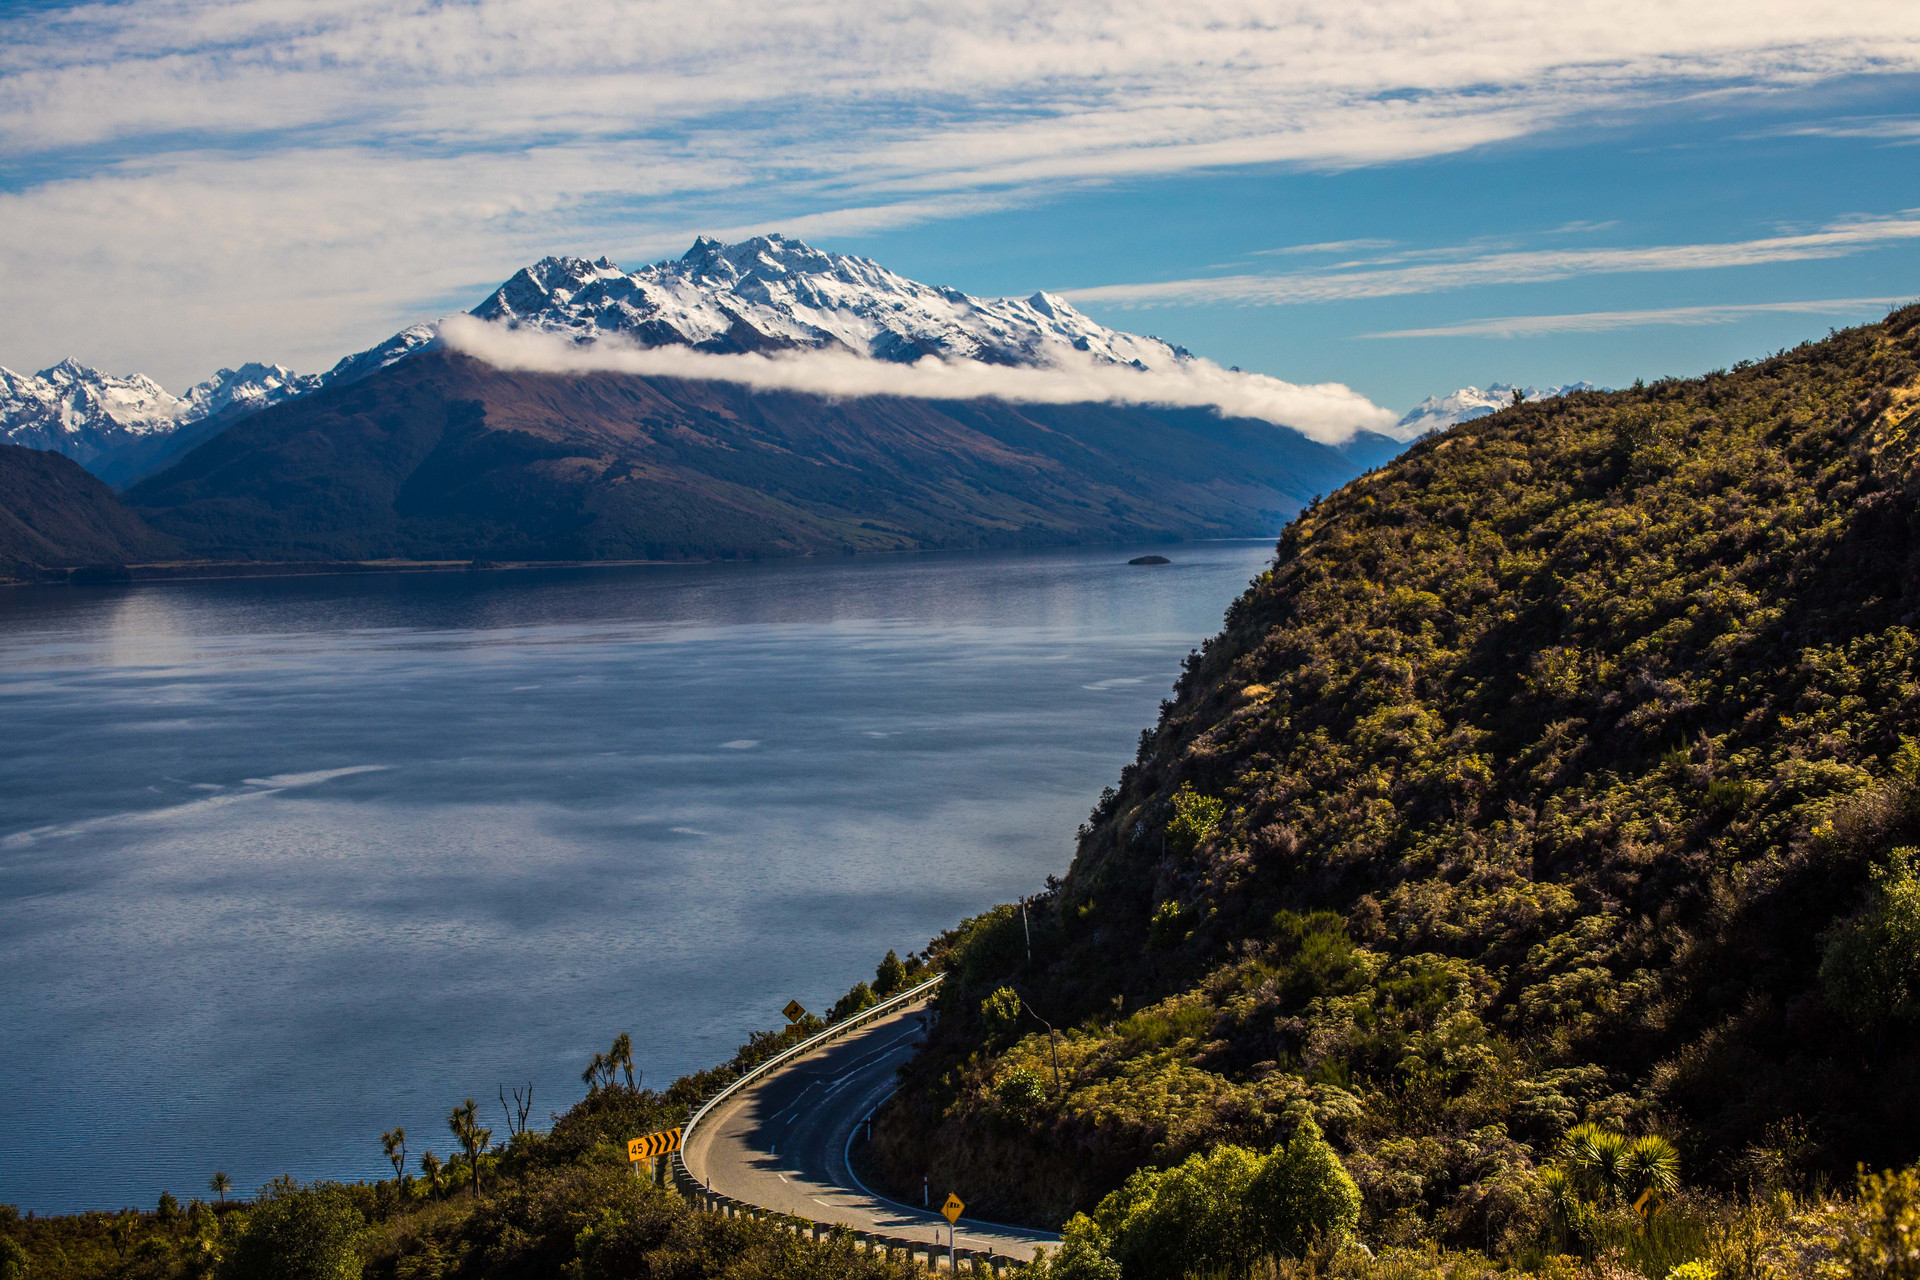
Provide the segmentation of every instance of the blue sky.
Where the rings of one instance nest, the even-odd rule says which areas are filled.
[[[118,372],[148,371],[176,392],[219,366],[257,358],[314,370],[411,322],[471,305],[516,267],[547,253],[607,254],[630,265],[681,251],[693,235],[779,230],[977,295],[1061,291],[1105,324],[1161,335],[1217,360],[1299,382],[1342,381],[1394,411],[1466,383],[1596,381],[1695,373],[1885,313],[1887,299],[1920,296],[1920,5],[1866,2],[1829,12],[1765,0],[1431,3],[1002,3],[931,7],[908,0],[787,4],[372,0],[125,0],[100,6],[10,5],[0,20],[0,365],[34,370],[68,354]]]

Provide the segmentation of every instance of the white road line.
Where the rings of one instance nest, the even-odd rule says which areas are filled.
[[[769,1123],[798,1105],[807,1092],[820,1082],[816,1079],[805,1086],[788,1105],[769,1118]]]

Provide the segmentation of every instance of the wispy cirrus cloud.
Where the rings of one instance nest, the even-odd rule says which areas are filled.
[[[1394,248],[1396,241],[1373,238],[1362,238],[1334,241],[1299,244],[1252,251],[1254,256],[1283,256],[1333,254],[1341,254]]]
[[[122,0],[0,16],[0,277],[9,282],[0,352],[25,363],[87,344],[93,357],[184,378],[244,351],[311,365],[460,289],[483,286],[538,252],[654,254],[716,229],[895,228],[1046,199],[1068,185],[1269,162],[1332,169],[1441,155],[1715,95],[1765,96],[1838,78],[1920,72],[1920,10],[1902,0],[1815,7],[1793,0],[1501,0],[1442,11],[1418,0],[1202,0],[1174,8],[1150,1],[993,0],[948,7],[903,0],[715,0],[695,6],[667,0],[490,0],[426,6],[410,0]]]
[[[1245,274],[1058,290],[1071,300],[1129,307],[1208,304],[1281,305],[1430,293],[1476,286],[1547,282],[1592,275],[1703,270],[1845,257],[1895,243],[1920,240],[1920,209],[1898,215],[1837,222],[1815,231],[1730,242],[1597,248],[1560,248],[1470,253],[1428,250],[1323,270],[1265,274]]]
[[[1586,333],[1665,325],[1689,326],[1725,324],[1764,314],[1797,314],[1862,317],[1913,300],[1906,297],[1874,297],[1699,306],[1504,317],[1461,321],[1437,326],[1372,332],[1355,336],[1371,339],[1463,337],[1522,338],[1564,333]]]
[[[1920,117],[1906,116],[1882,116],[1878,117],[1852,117],[1777,128],[1768,131],[1768,136],[1791,137],[1820,137],[1881,139],[1897,145],[1920,143]]]

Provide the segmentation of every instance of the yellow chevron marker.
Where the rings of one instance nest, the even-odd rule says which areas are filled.
[[[652,1158],[679,1150],[681,1145],[681,1130],[677,1128],[651,1134],[630,1140],[628,1144],[629,1161],[636,1162]]]
[[[955,1223],[964,1210],[964,1204],[956,1194],[950,1193],[943,1207],[942,1212],[951,1225]]]

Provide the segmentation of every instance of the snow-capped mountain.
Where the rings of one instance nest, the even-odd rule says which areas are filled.
[[[911,362],[927,355],[1009,365],[1043,365],[1069,350],[1140,368],[1169,368],[1192,358],[1191,353],[1160,340],[1108,329],[1085,317],[1056,295],[1036,293],[1024,299],[985,299],[912,281],[861,257],[820,251],[800,241],[772,234],[730,245],[702,236],[683,257],[628,272],[608,260],[549,257],[517,273],[470,314],[485,320],[588,339],[618,334],[643,346],[684,345],[715,351],[833,348],[888,361]]]
[[[1046,366],[1077,358],[1165,372],[1200,363],[1185,349],[1155,338],[1108,329],[1078,312],[1062,298],[1041,291],[1023,299],[986,299],[909,280],[865,258],[819,250],[795,239],[768,234],[730,245],[701,236],[682,257],[628,272],[610,261],[551,256],[517,272],[470,313],[481,320],[564,335],[583,342],[615,335],[643,346],[683,345],[714,352],[834,349],[888,362],[911,362],[927,355],[1014,366]],[[127,483],[165,465],[245,414],[366,375],[439,344],[438,327],[421,323],[340,361],[322,375],[297,375],[279,366],[254,364],[223,370],[177,398],[145,376],[117,377],[67,361],[29,377],[0,370],[0,440],[61,452],[113,483]]]
[[[68,359],[31,376],[0,367],[0,441],[65,454],[111,483],[125,483],[165,463],[242,417],[341,381],[353,381],[433,343],[436,331],[429,325],[416,325],[367,350],[345,358],[323,375],[299,375],[281,366],[251,362],[234,369],[223,368],[177,397],[144,375],[115,376]]]
[[[1515,387],[1511,384],[1493,383],[1484,390],[1473,386],[1461,388],[1443,397],[1430,397],[1418,404],[1399,421],[1393,433],[1403,439],[1412,439],[1429,431],[1445,429],[1459,423],[1488,415],[1512,404]],[[1540,401],[1579,391],[1596,390],[1592,383],[1583,381],[1550,388],[1527,387],[1520,389],[1522,398],[1527,401]]]
[[[223,369],[177,398],[145,375],[115,376],[68,359],[30,376],[0,368],[0,438],[10,443],[63,453],[98,473],[131,450],[145,454],[185,427],[211,418],[231,419],[315,389],[319,378],[297,375],[280,366],[249,363],[237,369]]]

